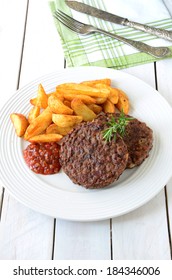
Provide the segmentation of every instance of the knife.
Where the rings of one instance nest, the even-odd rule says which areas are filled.
[[[102,20],[108,21],[126,26],[132,27],[132,28],[140,30],[157,36],[158,37],[171,41],[172,41],[172,31],[168,31],[163,29],[156,28],[146,25],[131,21],[126,18],[121,17],[107,12],[96,8],[86,4],[76,1],[65,0],[66,4],[71,8],[82,13],[93,16],[97,18],[104,19]]]

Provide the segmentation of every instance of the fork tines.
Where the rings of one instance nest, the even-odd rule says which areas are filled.
[[[78,21],[73,19],[73,18],[68,15],[64,13],[60,10],[56,10],[54,14],[54,17],[63,24],[70,29],[75,32],[79,32],[79,27],[80,29],[83,25],[82,23]]]

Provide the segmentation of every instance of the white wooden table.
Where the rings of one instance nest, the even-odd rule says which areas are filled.
[[[10,260],[25,260],[29,259],[36,260],[49,260],[53,259],[64,260],[81,260],[85,259],[89,260],[134,259],[134,260],[147,259],[151,260],[158,259],[169,260],[172,256],[172,179],[154,199],[135,211],[120,217],[98,222],[90,222],[86,223],[78,222],[70,222],[52,218],[36,212],[24,206],[9,195],[8,191],[4,189],[2,183],[0,187],[0,259]],[[40,76],[64,68],[64,60],[62,48],[60,42],[47,2],[42,0],[0,0],[0,51],[0,92],[1,98],[0,107],[4,104],[16,90]],[[159,62],[122,70],[140,78],[159,91],[168,101],[172,106],[172,89],[171,85],[172,73],[172,59],[167,59]]]

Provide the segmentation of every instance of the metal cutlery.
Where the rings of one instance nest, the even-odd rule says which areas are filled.
[[[156,35],[156,36],[167,40],[172,41],[172,31],[170,31],[162,29],[157,28],[143,24],[131,21],[126,18],[124,18],[120,16],[112,14],[102,10],[98,9],[94,7],[77,1],[65,0],[65,3],[71,8],[82,13],[86,14],[108,21],[118,24],[131,27],[145,32],[151,34]]]
[[[138,41],[136,41],[122,37],[117,35],[95,27],[78,21],[66,14],[59,10],[58,10],[53,14],[56,19],[67,27],[74,32],[84,35],[95,33],[95,32],[103,34],[113,38],[117,40],[127,44],[142,52],[148,53],[149,54],[157,58],[162,58],[170,54],[170,49],[167,47],[153,47],[142,42]]]

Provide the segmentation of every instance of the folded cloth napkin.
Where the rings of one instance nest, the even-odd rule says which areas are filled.
[[[121,42],[104,35],[96,33],[85,36],[77,34],[67,28],[56,19],[55,20],[55,25],[60,36],[67,64],[68,67],[83,66],[95,66],[108,67],[120,69],[160,60],[152,56],[138,51],[135,49]],[[120,16],[125,17],[132,21],[143,23],[152,26],[163,29],[172,30],[172,5],[171,0],[122,0],[77,0],[84,3]],[[124,26],[119,25],[77,12],[71,9],[66,5],[64,0],[55,0],[49,2],[52,14],[54,13],[57,8],[78,20],[82,22],[90,24],[102,29],[133,40],[141,41],[153,46],[169,46],[172,54],[172,42],[167,41],[146,33]]]

